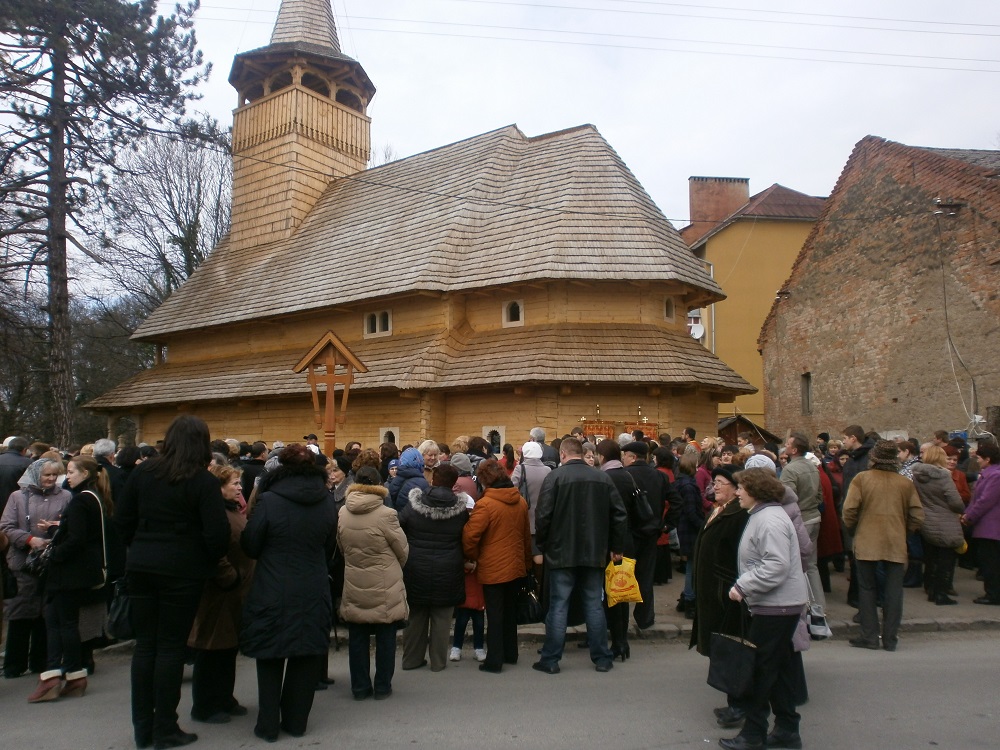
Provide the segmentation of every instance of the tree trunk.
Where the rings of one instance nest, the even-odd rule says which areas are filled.
[[[71,441],[74,403],[74,391],[71,367],[72,359],[67,260],[67,195],[66,152],[66,70],[68,58],[64,40],[59,35],[51,38],[53,71],[50,110],[51,131],[49,143],[48,188],[50,213],[49,222],[47,263],[48,269],[48,315],[50,386],[52,401],[52,421],[54,433],[50,438],[58,445],[66,449]]]

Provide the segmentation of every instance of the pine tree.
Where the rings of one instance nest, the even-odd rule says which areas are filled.
[[[0,239],[5,251],[0,271],[43,274],[47,289],[47,347],[54,442],[64,445],[71,439],[75,388],[72,370],[69,283],[69,247],[86,254],[87,207],[100,199],[116,166],[118,154],[149,132],[169,132],[184,114],[185,105],[194,98],[193,88],[209,73],[197,48],[192,22],[199,0],[177,7],[170,17],[156,16],[156,0],[0,0],[0,219]]]

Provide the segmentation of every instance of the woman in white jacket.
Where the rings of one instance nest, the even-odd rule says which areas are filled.
[[[785,487],[767,469],[748,469],[736,475],[740,505],[749,511],[750,519],[741,538],[738,555],[738,579],[730,591],[730,599],[739,602],[745,600],[752,615],[748,638],[757,646],[753,688],[743,707],[747,717],[741,732],[734,738],[720,740],[720,745],[728,750],[762,750],[766,748],[800,748],[799,717],[795,707],[795,678],[792,639],[808,598],[806,583],[801,564],[798,540],[793,524],[781,505]],[[775,729],[768,735],[768,720],[771,710],[775,716]]]

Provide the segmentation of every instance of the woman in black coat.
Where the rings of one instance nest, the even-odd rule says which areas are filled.
[[[403,634],[402,669],[413,669],[427,665],[428,648],[431,671],[444,670],[447,664],[450,626],[454,608],[465,601],[464,555],[462,547],[462,531],[469,516],[466,493],[457,494],[451,490],[458,478],[458,471],[449,464],[439,464],[433,468],[431,488],[425,492],[418,488],[411,490],[407,503],[399,514],[399,522],[407,538],[409,555],[403,571],[407,600],[410,608],[409,623]]]
[[[741,627],[742,605],[729,599],[729,590],[738,576],[737,564],[739,543],[749,519],[748,511],[740,506],[736,494],[735,467],[723,464],[712,471],[713,486],[716,505],[696,539],[690,562],[694,564],[694,589],[697,595],[689,647],[697,647],[698,653],[709,657],[711,633],[716,632],[739,636]],[[735,719],[743,715],[733,704],[733,699],[729,698],[728,712],[736,712]]]
[[[88,684],[79,627],[80,606],[103,600],[107,571],[104,538],[104,503],[110,503],[110,486],[106,474],[91,456],[79,456],[69,460],[67,478],[73,497],[66,506],[51,544],[44,592],[47,639],[47,670],[41,673],[38,684],[28,701],[32,703],[50,701],[60,697],[83,696]]]
[[[275,742],[280,729],[297,738],[305,733],[315,691],[328,650],[333,618],[327,565],[335,550],[337,517],[334,501],[326,486],[326,470],[316,465],[314,455],[301,444],[292,444],[279,453],[280,468],[261,476],[256,504],[240,539],[245,554],[257,560],[253,582],[244,607],[240,643],[242,652],[256,660],[260,710],[254,732],[260,738]]]
[[[189,636],[205,583],[228,548],[230,530],[219,480],[206,470],[211,458],[209,429],[204,421],[190,414],[177,417],[165,433],[163,454],[142,463],[133,470],[120,501],[116,501],[115,522],[122,540],[128,547],[126,570],[136,642],[132,660],[132,717],[137,747],[177,748],[195,741],[198,736],[179,729],[177,712]]]
[[[674,486],[680,498],[680,505],[677,530],[680,546],[680,554],[687,559],[685,570],[685,583],[681,598],[681,603],[686,616],[690,619],[694,617],[696,594],[693,579],[695,565],[692,557],[696,538],[705,521],[702,499],[702,494],[697,485],[695,474],[698,469],[698,460],[694,455],[686,453],[681,459],[678,466],[678,474]]]

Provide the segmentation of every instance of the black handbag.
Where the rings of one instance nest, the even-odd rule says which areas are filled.
[[[741,636],[736,636],[715,632],[710,635],[710,661],[707,684],[733,698],[740,699],[749,696],[752,691],[757,650],[756,645],[744,637],[745,613],[741,618]]]
[[[47,571],[52,549],[50,544],[40,549],[33,549],[29,552],[21,569],[28,574],[42,579]]]
[[[131,607],[125,579],[119,579],[113,583],[113,597],[108,612],[106,631],[109,636],[118,640],[128,640],[135,637],[131,617]]]
[[[9,567],[5,556],[0,556],[0,574],[2,574],[3,600],[8,600],[17,596],[18,592],[18,583],[16,577]]]
[[[541,603],[537,591],[537,583],[533,575],[529,575],[522,579],[517,598],[516,611],[516,620],[518,625],[523,625],[539,623],[543,620]]]
[[[655,515],[649,502],[648,493],[639,487],[631,473],[626,471],[633,484],[633,496],[635,512],[635,518],[629,518],[632,531],[646,537],[659,537],[663,530],[663,520]]]

